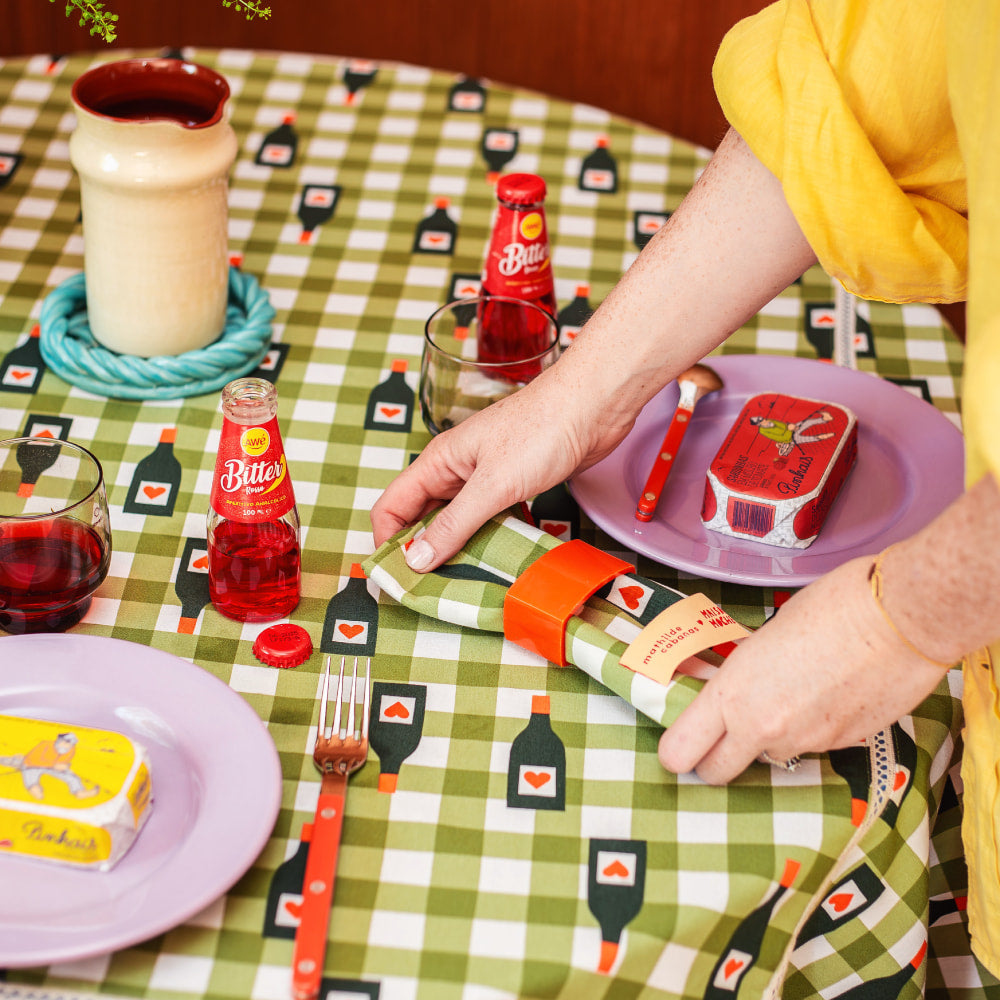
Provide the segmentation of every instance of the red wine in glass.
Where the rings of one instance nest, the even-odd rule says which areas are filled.
[[[89,607],[92,595],[107,574],[110,560],[110,548],[105,537],[88,525],[69,517],[14,520],[0,520],[0,628],[14,634],[64,631],[80,621]]]
[[[300,594],[300,549],[294,529],[282,520],[261,522],[221,521],[210,533],[208,542],[211,571],[209,579],[211,602],[220,613],[234,619],[250,622],[269,621],[282,617],[292,611],[298,603]]]

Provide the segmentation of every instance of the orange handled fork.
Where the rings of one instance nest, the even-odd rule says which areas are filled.
[[[322,684],[318,728],[313,757],[322,779],[305,871],[301,917],[295,938],[292,969],[292,989],[294,1000],[313,1000],[318,996],[325,958],[330,914],[344,812],[348,776],[363,766],[367,758],[370,696],[370,660],[366,662],[362,716],[355,722],[355,705],[358,693],[358,663],[355,657],[347,719],[341,722],[344,693],[344,657],[341,661],[334,715],[330,735],[326,736],[326,715],[330,681],[330,657],[327,656]]]

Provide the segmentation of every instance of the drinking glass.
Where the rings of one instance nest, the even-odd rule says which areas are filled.
[[[434,435],[459,423],[476,412],[520,389],[558,359],[560,350],[557,325],[550,313],[531,302],[498,296],[480,296],[453,301],[436,310],[426,321],[419,390],[421,413],[427,429]]]
[[[10,633],[61,632],[78,623],[90,606],[92,596],[107,575],[112,548],[103,470],[97,458],[82,446],[47,437],[24,437],[0,441],[0,627]]]

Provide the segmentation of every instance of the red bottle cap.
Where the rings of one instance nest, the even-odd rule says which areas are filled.
[[[288,623],[281,623],[268,627],[259,634],[253,646],[253,653],[262,663],[281,668],[290,668],[299,665],[312,655],[313,647],[311,639],[307,631],[299,625]]]
[[[535,204],[544,200],[546,193],[546,186],[544,181],[540,176],[527,173],[514,173],[502,176],[498,181],[496,191],[498,199],[512,204],[521,205]]]

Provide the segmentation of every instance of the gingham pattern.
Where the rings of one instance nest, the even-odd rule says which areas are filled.
[[[822,762],[808,761],[790,784],[776,783],[762,765],[724,791],[665,775],[654,755],[660,727],[580,670],[553,670],[500,638],[421,615],[381,597],[374,676],[427,687],[422,743],[403,765],[395,794],[377,792],[377,759],[352,779],[326,970],[341,991],[398,1000],[500,1000],[507,997],[699,997],[731,929],[775,887],[787,854],[804,862],[793,892],[778,909],[759,962],[743,984],[744,996],[759,994],[789,948],[809,898],[831,873],[851,833],[846,787]],[[230,250],[272,296],[281,426],[304,529],[303,600],[292,617],[319,640],[327,604],[372,549],[367,512],[378,493],[428,440],[418,418],[396,429],[364,430],[367,396],[401,360],[415,389],[424,318],[447,297],[454,274],[479,271],[495,199],[478,144],[486,127],[518,129],[519,150],[507,169],[540,172],[548,181],[547,213],[560,306],[586,283],[595,307],[637,255],[636,218],[673,210],[706,162],[707,153],[590,108],[490,85],[483,114],[447,111],[452,76],[409,66],[380,65],[373,81],[346,104],[342,59],[191,50],[187,56],[223,71],[233,88],[232,120],[241,144],[230,193]],[[115,551],[111,571],[80,631],[146,643],[194,661],[238,690],[269,725],[284,767],[283,804],[273,837],[257,862],[228,895],[180,928],[115,954],[9,974],[54,996],[65,990],[129,996],[285,1000],[292,943],[260,933],[271,874],[296,848],[319,791],[311,757],[320,655],[290,672],[263,667],[250,652],[260,626],[242,626],[203,609],[191,635],[177,632],[182,612],[174,587],[186,539],[202,538],[219,428],[217,395],[144,403],[111,400],[72,388],[49,372],[33,394],[0,385],[0,435],[19,434],[34,414],[70,418],[70,437],[98,453],[108,478]],[[78,184],[69,162],[70,85],[93,61],[90,57],[0,62],[0,156],[17,167],[0,189],[0,357],[26,340],[47,293],[83,266]],[[956,691],[941,690],[904,725],[921,748],[910,793],[893,828],[879,820],[858,847],[902,893],[913,919],[900,923],[892,906],[852,945],[831,939],[825,954],[792,954],[786,994],[838,996],[853,973],[885,975],[910,959],[911,938],[923,934],[923,900],[964,892],[953,775],[959,727]],[[861,356],[858,366],[914,384],[957,422],[960,351],[930,308],[869,304],[876,356]],[[589,839],[645,840],[648,854],[643,909],[626,927],[612,978],[594,973],[601,936],[586,901]],[[510,743],[526,724],[533,693],[551,697],[553,726],[567,748],[566,810],[509,810],[504,792]],[[806,303],[834,301],[830,280],[814,267],[736,334],[723,350],[817,356],[805,333]],[[184,477],[170,517],[123,513],[134,468],[156,445],[164,427],[174,427]],[[959,911],[933,928],[930,957],[900,994],[914,997],[925,972],[938,995],[982,996]],[[688,592],[703,591],[750,628],[761,624],[783,597],[781,591],[702,581],[638,557],[638,575]],[[599,135],[608,135],[619,173],[617,194],[581,192],[576,176]],[[414,231],[443,195],[458,232],[452,255],[413,252]],[[335,214],[303,243],[297,203],[306,184],[340,186]],[[288,169],[255,164],[261,141],[290,112],[296,115],[298,154]],[[609,552],[634,560],[583,517],[581,536]],[[927,816],[942,796],[949,804],[941,834],[928,846]],[[748,796],[768,798],[771,810],[747,810]],[[928,889],[919,875],[929,853],[934,864]]]

